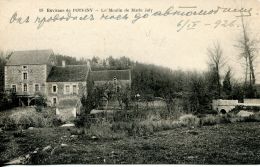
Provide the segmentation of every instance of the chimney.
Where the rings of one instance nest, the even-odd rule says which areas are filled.
[[[62,60],[62,67],[65,67],[66,65],[66,64],[65,60]]]

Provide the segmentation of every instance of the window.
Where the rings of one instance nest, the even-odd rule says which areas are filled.
[[[27,72],[24,72],[23,75],[23,79],[26,80],[27,80],[28,76],[27,77]]]
[[[40,91],[40,87],[39,84],[35,84],[35,92],[39,92]]]
[[[52,85],[52,93],[57,93],[57,85]]]
[[[77,94],[77,85],[73,85],[73,94]]]
[[[16,92],[16,85],[12,85],[12,87],[11,87],[13,92]]]
[[[69,94],[70,92],[70,85],[65,85],[65,94]]]
[[[27,84],[24,84],[23,87],[24,92],[27,92]]]
[[[55,97],[53,97],[53,105],[56,105],[57,103],[57,98]]]

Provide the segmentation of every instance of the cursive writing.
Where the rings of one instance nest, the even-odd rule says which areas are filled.
[[[37,17],[34,22],[38,24],[37,29],[41,28],[42,27],[44,23],[48,22],[63,21],[79,20],[82,21],[88,20],[93,21],[94,19],[94,15],[92,14],[81,16],[72,16],[70,11],[69,11],[65,13],[67,14],[65,15],[59,14],[53,15],[55,16],[45,17],[47,16],[41,17],[37,16]]]
[[[215,15],[220,14],[224,15],[231,14],[236,17],[252,16],[252,8],[229,8],[217,6],[217,7],[209,9],[200,9],[195,6],[181,6],[177,7],[173,6],[169,6],[169,7],[163,10],[140,10],[142,9],[130,12],[128,9],[122,10],[116,10],[112,13],[109,9],[108,12],[101,12],[108,10],[103,9],[97,10],[99,9],[93,10],[95,9],[88,10],[88,14],[84,14],[85,10],[76,10],[79,12],[71,12],[71,10],[58,10],[61,12],[51,12],[51,14],[47,13],[47,15],[39,15],[35,17],[32,16],[20,17],[16,11],[10,18],[9,21],[10,24],[18,24],[35,23],[38,29],[42,28],[45,23],[63,22],[76,21],[94,21],[95,19],[112,21],[129,20],[133,24],[141,20],[148,19],[154,17],[171,17],[176,16],[180,17],[203,16]],[[189,26],[189,29],[194,29],[199,22],[182,21],[178,25],[179,31],[185,27]],[[39,11],[41,12],[44,10],[42,9]]]

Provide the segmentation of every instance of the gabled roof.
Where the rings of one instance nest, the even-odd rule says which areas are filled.
[[[47,80],[47,82],[79,82],[86,81],[86,79],[88,72],[89,69],[87,65],[67,65],[64,67],[60,66],[56,66],[52,67],[52,69],[49,74]]]
[[[131,72],[128,68],[128,70],[109,70],[95,71],[91,71],[90,75],[92,80],[95,81],[106,81],[113,80],[114,76],[115,78],[116,76],[117,80],[130,80],[131,76]]]
[[[26,51],[14,51],[12,55],[10,56],[9,60],[8,60],[6,65],[22,65],[43,64],[47,64],[51,55],[53,55],[53,51],[51,50],[30,50]]]

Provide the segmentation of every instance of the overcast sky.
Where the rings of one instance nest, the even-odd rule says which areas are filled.
[[[104,58],[111,55],[115,57],[126,56],[138,61],[160,65],[175,69],[192,70],[190,69],[202,70],[206,70],[207,66],[207,48],[212,46],[213,42],[218,41],[223,49],[223,53],[227,62],[226,64],[231,66],[236,76],[243,73],[241,65],[237,59],[239,52],[234,46],[241,33],[241,21],[240,17],[234,17],[240,13],[227,13],[219,12],[217,15],[181,17],[177,16],[155,17],[150,16],[155,11],[164,11],[172,6],[177,10],[183,10],[183,11],[204,9],[205,10],[216,9],[218,6],[239,9],[243,7],[247,9],[252,8],[251,16],[244,19],[250,27],[250,34],[259,40],[260,30],[260,1],[254,0],[184,0],[166,0],[162,1],[158,0],[144,0],[140,1],[134,0],[129,1],[125,0],[97,0],[92,2],[75,0],[76,1],[63,0],[53,1],[49,0],[39,1],[30,0],[28,1],[0,0],[0,50],[23,50],[46,49],[53,49],[54,52],[75,57],[83,57],[90,58],[93,56],[98,56]],[[54,16],[56,13],[46,12],[46,8],[53,9],[73,9],[80,8],[84,9],[91,8],[98,10],[93,12],[95,19],[94,21],[58,21],[50,23],[46,23],[39,29],[37,29],[37,24],[33,23],[36,17],[50,16]],[[142,8],[140,9],[149,8],[154,9],[149,14],[148,18],[136,21],[133,25],[131,18],[137,13],[128,12],[129,20],[102,20],[98,19],[102,14],[100,10],[108,8],[119,8],[123,9]],[[25,24],[10,23],[10,18],[15,12],[24,19],[28,16],[30,17],[30,22]],[[188,23],[198,22],[194,29],[187,30]],[[222,26],[226,19],[229,25],[232,21],[234,26]],[[88,13],[78,13],[72,12],[72,16],[90,14]],[[183,24],[187,23],[182,30],[178,31]],[[120,14],[120,12],[115,13],[105,13],[112,15]],[[39,12],[40,7],[45,11]],[[180,7],[194,7],[184,9]],[[60,14],[66,15],[66,11]]]

